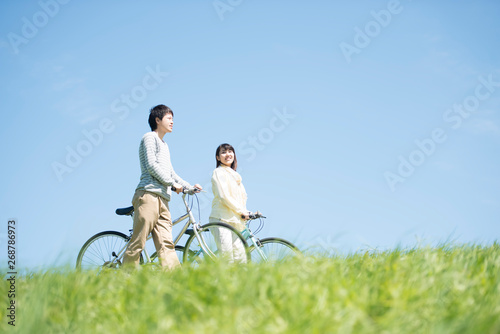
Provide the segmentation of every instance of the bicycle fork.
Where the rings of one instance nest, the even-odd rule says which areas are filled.
[[[250,240],[254,248],[258,253],[264,261],[268,262],[268,258],[266,255],[262,250],[262,244],[260,241],[260,239],[255,236],[247,227],[242,231],[241,232],[242,236],[247,240]]]
[[[214,258],[216,257],[215,253],[212,252],[206,243],[204,237],[199,234],[200,226],[199,224],[193,224],[193,231],[196,237],[199,242],[201,248],[203,252],[209,256],[210,258]]]

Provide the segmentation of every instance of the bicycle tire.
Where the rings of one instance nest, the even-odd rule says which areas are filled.
[[[189,237],[184,247],[184,252],[183,263],[195,266],[202,262],[213,261],[217,259],[221,259],[230,263],[245,263],[250,261],[250,255],[248,245],[241,233],[231,226],[224,223],[209,223],[202,226],[198,232],[205,242],[212,253],[215,254],[215,258],[208,255],[203,252],[198,240],[194,234]],[[222,237],[225,240],[232,240],[229,242],[221,242]]]
[[[107,267],[110,268],[117,268],[121,267],[121,261],[116,262],[113,253],[117,254],[129,242],[130,238],[123,233],[115,231],[105,231],[96,234],[87,240],[79,252],[77,259],[76,268],[85,270],[98,269]],[[140,263],[143,264],[143,257],[140,253]]]
[[[301,253],[299,249],[293,244],[285,239],[271,237],[269,238],[265,238],[260,240],[258,247],[263,252],[267,259],[263,258],[254,245],[251,245],[249,251],[250,251],[251,261],[255,263],[268,262],[281,262],[296,256]]]
[[[179,259],[179,261],[182,265],[183,261],[184,247],[179,245],[176,245],[175,248],[176,253]],[[150,258],[152,263],[158,263],[157,252],[155,251],[151,256]]]

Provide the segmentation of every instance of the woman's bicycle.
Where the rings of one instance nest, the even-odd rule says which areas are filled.
[[[292,243],[282,238],[270,237],[259,239],[255,234],[259,232],[263,227],[263,219],[267,218],[257,211],[255,214],[250,214],[244,230],[240,232],[242,234],[249,246],[249,250],[252,262],[260,263],[261,262],[281,262],[301,254],[300,250]],[[250,222],[256,220],[259,219],[259,225],[254,233],[250,228]]]
[[[183,189],[182,199],[186,208],[186,213],[173,221],[171,225],[175,226],[188,219],[174,240],[175,250],[181,263],[197,264],[207,260],[212,261],[226,257],[221,248],[220,242],[216,237],[220,231],[231,235],[237,240],[242,243],[244,250],[244,255],[249,262],[250,254],[248,245],[241,233],[231,226],[223,223],[210,223],[203,225],[197,224],[191,209],[194,201],[189,205],[186,195],[193,195],[197,198],[195,192],[192,190]],[[85,242],[78,255],[76,264],[76,268],[86,270],[92,269],[113,268],[121,268],[123,261],[123,257],[128,244],[132,235],[133,230],[129,230],[129,235],[116,231],[107,231],[101,232],[93,236]],[[140,264],[154,264],[158,262],[156,251],[149,256],[146,247],[140,255]],[[116,214],[122,216],[131,216],[133,219],[134,208],[132,206],[124,208],[120,208],[116,210]],[[184,235],[189,235],[186,244],[188,248],[178,244]],[[151,235],[149,235],[147,240],[152,239]]]

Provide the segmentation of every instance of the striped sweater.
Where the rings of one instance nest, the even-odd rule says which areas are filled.
[[[140,182],[135,190],[143,190],[157,194],[169,201],[171,193],[171,187],[175,182],[185,187],[191,188],[190,184],[182,179],[175,173],[170,160],[170,154],[168,146],[158,135],[154,130],[145,134],[140,142],[139,153],[141,172]]]

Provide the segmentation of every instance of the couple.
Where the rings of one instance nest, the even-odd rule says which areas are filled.
[[[138,265],[140,256],[145,244],[147,237],[151,232],[161,266],[165,269],[173,269],[180,266],[172,236],[172,222],[168,204],[172,190],[179,194],[184,188],[198,192],[203,188],[198,184],[192,186],[177,175],[171,165],[169,149],[163,138],[166,133],[171,133],[173,129],[173,111],[165,105],[157,105],[150,110],[149,123],[152,131],[145,134],[140,142],[139,153],[141,172],[140,180],[132,200],[134,211],[133,233],[124,256],[124,265]],[[216,151],[216,168],[213,173],[212,180],[212,186],[214,197],[210,218],[210,222],[222,222],[227,223],[241,231],[244,227],[244,221],[248,219],[250,212],[246,210],[246,203],[247,195],[240,176],[236,171],[237,161],[233,146],[226,144],[221,144]],[[222,241],[223,250],[233,249],[234,260],[243,261],[244,249],[235,244],[234,250],[232,245],[236,240],[226,240],[232,236],[218,235],[218,239]]]

